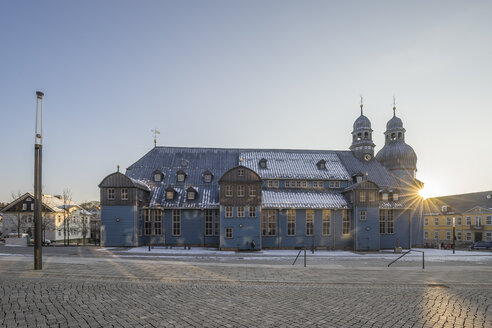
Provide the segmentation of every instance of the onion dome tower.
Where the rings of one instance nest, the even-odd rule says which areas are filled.
[[[394,115],[388,122],[386,126],[385,139],[385,146],[376,154],[376,159],[391,172],[398,177],[406,181],[411,181],[415,178],[417,157],[412,147],[405,143],[405,130],[401,119],[396,116],[396,105],[393,108]]]
[[[360,160],[369,161],[374,157],[374,149],[375,145],[372,140],[372,134],[371,123],[367,117],[363,115],[363,106],[362,101],[360,106],[361,114],[356,120],[353,125],[353,129],[352,133],[353,139],[352,144],[349,149],[351,150],[355,157]]]

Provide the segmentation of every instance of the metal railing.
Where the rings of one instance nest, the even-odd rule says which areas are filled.
[[[295,264],[300,255],[303,250],[304,252],[304,267],[306,267],[306,248],[301,248],[303,249],[300,249],[293,263],[292,264],[292,265],[296,265]]]
[[[425,269],[425,260],[424,251],[414,250],[411,249],[406,252],[405,252],[400,256],[399,257],[388,264],[388,267],[406,255],[413,251],[414,252],[418,252],[422,253],[422,269]]]

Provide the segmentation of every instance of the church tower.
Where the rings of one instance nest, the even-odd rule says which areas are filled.
[[[386,126],[385,137],[385,146],[376,154],[376,159],[392,173],[403,180],[409,182],[414,180],[417,169],[416,167],[417,157],[412,147],[405,143],[405,130],[401,119],[396,116],[396,105],[393,108],[394,115],[388,122]]]
[[[372,134],[371,123],[367,117],[363,115],[363,106],[362,102],[360,106],[361,110],[361,114],[356,120],[353,125],[353,129],[352,133],[353,139],[350,149],[356,158],[360,160],[369,161],[374,157],[374,149],[375,145],[372,140]]]

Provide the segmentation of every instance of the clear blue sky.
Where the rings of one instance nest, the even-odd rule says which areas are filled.
[[[396,95],[399,116],[407,129],[406,140],[418,154],[418,176],[434,194],[440,195],[488,190],[492,189],[492,41],[492,1],[156,1],[12,1],[0,1],[0,201],[9,201],[11,192],[32,190],[35,99],[35,90],[45,91],[44,132],[44,193],[60,194],[64,188],[70,188],[76,201],[99,199],[98,183],[119,164],[125,169],[153,147],[152,129],[156,127],[162,132],[158,145],[181,146],[273,148],[349,149],[352,125],[359,114],[359,94],[365,97],[365,113],[372,122],[377,150],[382,148],[385,125],[392,115],[392,96]]]

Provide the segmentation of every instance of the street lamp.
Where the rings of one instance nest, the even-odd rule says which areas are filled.
[[[34,211],[35,229],[34,264],[34,270],[42,270],[42,192],[42,142],[43,98],[44,94],[38,90],[36,93],[37,97],[36,110],[35,137],[35,152],[34,175],[34,189],[35,207]]]

